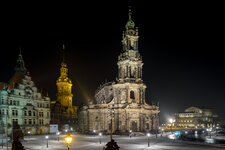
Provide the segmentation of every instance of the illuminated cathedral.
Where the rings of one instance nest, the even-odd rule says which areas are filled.
[[[68,76],[68,70],[64,55],[63,54],[63,59],[61,65],[60,71],[60,75],[56,82],[57,88],[57,92],[56,97],[57,95],[57,100],[51,102],[51,109],[52,115],[51,120],[52,124],[58,124],[60,130],[65,129],[70,130],[74,130],[75,127],[76,129],[77,115],[77,107],[75,106],[73,106],[73,102],[72,85],[71,79]],[[65,47],[63,44],[63,52],[64,54]]]
[[[118,77],[115,81],[106,83],[98,88],[95,94],[95,104],[94,102],[84,106],[79,114],[79,124],[81,132],[86,133],[91,133],[94,129],[96,132],[119,133],[125,133],[131,130],[135,132],[147,132],[158,129],[159,121],[159,106],[155,104],[150,105],[146,103],[146,89],[147,87],[144,83],[142,79],[142,69],[143,65],[142,58],[139,52],[138,45],[138,41],[139,37],[138,33],[138,29],[132,19],[132,14],[130,9],[129,12],[129,18],[122,36],[122,45],[123,49],[121,54],[119,55],[117,64],[118,66]]]

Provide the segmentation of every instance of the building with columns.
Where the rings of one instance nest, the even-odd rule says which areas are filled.
[[[0,82],[0,131],[6,134],[8,129],[8,134],[12,133],[12,125],[19,125],[22,130],[24,134],[30,133],[31,134],[44,134],[49,133],[50,117],[50,99],[47,94],[45,96],[36,86],[32,79],[30,74],[26,68],[21,53],[17,60],[17,64],[15,68],[15,73],[8,83]]]
[[[67,65],[65,61],[64,54],[63,57],[63,62],[62,60],[60,71],[60,75],[56,82],[57,88],[57,92],[56,97],[57,95],[57,100],[51,102],[51,112],[52,117],[51,122],[53,124],[58,124],[60,130],[66,129],[67,130],[73,130],[77,128],[76,124],[77,122],[77,106],[73,106],[73,101],[72,86],[72,82],[70,78],[68,76],[68,70]],[[63,51],[65,50],[65,46],[63,44]]]
[[[150,105],[146,103],[146,99],[145,97],[147,88],[142,79],[142,71],[143,65],[142,58],[139,52],[138,47],[138,41],[139,37],[138,33],[138,29],[133,21],[132,22],[131,10],[129,10],[129,18],[122,36],[122,43],[123,49],[121,53],[118,58],[118,77],[115,82],[108,82],[98,88],[95,94],[95,104],[94,102],[87,105],[82,108],[79,114],[79,124],[81,132],[85,133],[89,133],[94,130],[98,132],[106,132],[110,133],[112,128],[112,133],[125,133],[130,130],[138,132],[147,132],[158,129],[159,120],[158,116],[159,112],[159,106],[155,105]]]

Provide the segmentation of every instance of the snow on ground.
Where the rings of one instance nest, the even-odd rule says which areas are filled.
[[[186,150],[218,150],[225,149],[225,145],[212,144],[208,144],[192,142],[173,140],[167,138],[168,134],[166,136],[166,134],[161,137],[159,134],[157,140],[155,136],[151,135],[150,140],[150,147],[148,147],[148,141],[146,136],[137,136],[133,137],[125,136],[113,136],[113,139],[117,142],[120,147],[120,150],[181,150],[179,149]],[[23,138],[25,139],[22,143],[24,146],[26,150],[65,150],[66,148],[66,144],[64,141],[64,137],[67,135],[60,135],[60,140],[58,141],[56,135],[49,135],[48,145],[48,149],[47,146],[47,141],[44,136],[31,136]],[[91,135],[93,136],[87,135],[81,135],[75,134],[77,135],[72,135],[73,137],[73,141],[71,146],[71,150],[103,150],[103,148],[109,140],[109,136],[103,135],[101,138],[101,145],[100,142],[100,137],[97,135]],[[3,150],[6,150],[5,146]]]

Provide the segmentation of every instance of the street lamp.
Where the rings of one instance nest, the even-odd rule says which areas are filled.
[[[102,133],[99,133],[100,141],[100,145],[101,143],[101,139]]]
[[[130,137],[131,139],[132,130],[128,131],[130,132]]]
[[[150,138],[149,140],[150,136],[150,133],[147,134],[148,140],[148,147],[150,147]]]
[[[48,148],[48,138],[50,137],[46,136],[45,137],[47,141],[47,143],[46,147]]]
[[[59,142],[59,137],[60,133],[59,130],[57,133],[58,139]]]
[[[72,136],[71,137],[69,133],[65,138],[64,138],[67,145],[68,150],[70,150],[70,146],[72,142],[73,139]]]
[[[211,133],[212,129],[210,128],[208,129],[207,130],[209,134],[210,132],[210,139],[211,137]]]
[[[161,129],[161,137],[162,137],[164,129]]]
[[[28,136],[30,140],[30,133],[32,132],[28,131]]]

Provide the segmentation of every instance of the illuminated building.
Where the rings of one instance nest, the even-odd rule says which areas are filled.
[[[125,133],[130,130],[134,131],[140,131],[147,132],[158,129],[158,119],[159,107],[156,105],[150,105],[146,103],[145,98],[146,90],[146,86],[143,82],[142,77],[142,69],[143,65],[141,56],[138,49],[138,40],[139,36],[137,26],[135,29],[135,24],[132,20],[131,15],[131,11],[129,11],[129,19],[125,27],[126,29],[122,37],[123,52],[119,55],[118,60],[118,79],[114,82],[109,82],[99,87],[95,95],[95,102],[83,107],[79,115],[79,123],[81,131],[86,133],[91,132],[94,130],[96,131],[111,132],[111,126],[113,133]],[[111,122],[111,117],[112,119],[112,125]]]
[[[0,83],[0,123],[1,129],[4,129],[3,133],[6,133],[7,127],[6,122],[8,122],[8,133],[11,133],[12,129],[12,125],[16,125],[18,124],[24,133],[24,134],[28,134],[28,132],[31,134],[45,134],[49,133],[50,115],[50,98],[46,95],[45,97],[43,94],[35,85],[31,78],[30,74],[25,67],[25,65],[21,54],[20,53],[17,60],[17,64],[15,68],[15,73],[8,83]]]
[[[67,65],[65,62],[64,57],[63,55],[63,60],[61,64],[60,73],[60,75],[56,82],[57,88],[57,99],[56,101],[52,101],[51,104],[52,118],[51,123],[56,124],[58,124],[60,129],[64,128],[65,124],[66,125],[68,129],[75,128],[76,128],[75,125],[77,121],[77,107],[72,105],[73,99],[73,95],[71,90],[72,88],[72,83],[70,78],[68,78],[68,70]],[[63,44],[63,51],[65,49]]]
[[[186,109],[184,110],[186,111],[179,113],[175,114],[176,122],[173,124],[178,128],[198,128],[211,127],[215,127],[216,125],[216,121],[218,116],[214,113],[213,109],[209,108],[194,107],[190,107]]]
[[[186,130],[190,129],[190,130],[194,129],[198,129],[215,127],[220,124],[218,124],[218,116],[219,115],[215,114],[214,109],[210,108],[200,107],[192,107],[194,106],[186,108],[184,112],[176,113],[174,116],[175,119],[174,119],[173,123],[170,123],[162,125],[162,129],[163,128],[167,130],[171,130],[171,128],[174,130]]]

